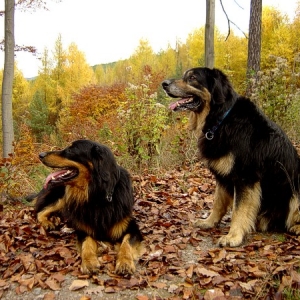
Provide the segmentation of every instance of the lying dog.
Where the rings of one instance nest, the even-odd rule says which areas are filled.
[[[132,215],[134,200],[130,177],[129,173],[117,164],[111,150],[106,146],[87,140],[79,140],[72,143],[72,145],[60,151],[40,152],[39,157],[42,163],[51,168],[59,168],[59,170],[49,175],[46,179],[43,189],[37,196],[35,206],[38,221],[47,229],[51,229],[55,226],[49,219],[50,215],[57,212],[61,213],[68,221],[77,234],[77,242],[82,261],[81,266],[82,273],[87,274],[97,272],[100,265],[97,256],[98,240],[118,245],[118,250],[116,266],[116,272],[120,274],[132,274],[135,270],[134,260],[141,254],[143,239],[137,224]]]
[[[194,68],[185,72],[182,79],[170,79],[162,82],[162,87],[169,96],[181,99],[169,105],[171,110],[176,111],[191,110],[190,121],[191,129],[196,131],[199,137],[198,146],[201,158],[215,176],[216,180],[215,198],[212,212],[207,219],[197,221],[196,226],[203,228],[211,228],[217,225],[231,206],[232,208],[232,219],[229,233],[218,240],[219,245],[235,247],[241,244],[246,234],[256,228],[262,231],[277,230],[285,230],[298,234],[300,233],[299,195],[300,167],[300,160],[294,147],[282,129],[266,117],[253,102],[246,98],[237,94],[225,74],[216,69],[200,68]]]

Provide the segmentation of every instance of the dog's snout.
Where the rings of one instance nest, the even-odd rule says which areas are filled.
[[[43,152],[39,154],[39,159],[42,160],[46,157],[47,153],[45,152]]]
[[[162,83],[162,87],[165,89],[170,85],[172,81],[168,79],[166,81],[165,79]]]

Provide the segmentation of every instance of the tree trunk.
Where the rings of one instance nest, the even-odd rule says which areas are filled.
[[[215,0],[206,0],[206,15],[205,36],[205,66],[209,68],[213,68],[214,66],[214,37],[215,17]]]
[[[261,51],[261,30],[262,8],[262,0],[251,0],[250,16],[249,31],[248,52],[247,69],[247,78],[248,82],[247,86],[246,95],[249,96],[251,95],[251,92],[256,79],[257,74],[260,69]]]
[[[13,125],[12,102],[12,94],[14,74],[14,48],[15,44],[14,37],[14,22],[15,0],[5,0],[5,55],[4,68],[2,88],[2,120],[3,142],[3,157],[8,157],[8,154],[13,152],[13,148],[14,134]]]

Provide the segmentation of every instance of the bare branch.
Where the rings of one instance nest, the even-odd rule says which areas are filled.
[[[245,32],[238,27],[235,23],[230,20],[227,14],[223,5],[222,0],[220,0],[220,3],[223,11],[226,17],[228,24],[228,33],[225,40],[226,42],[228,38],[229,37],[231,32],[230,23],[234,25],[238,30],[242,32],[245,37],[245,38],[249,39],[248,38]],[[240,8],[240,5],[235,1],[235,2]],[[242,6],[241,8],[243,9]]]
[[[15,52],[23,51],[25,52],[29,52],[33,54],[36,54],[37,50],[34,46],[27,46],[21,45],[23,46],[17,45],[15,45]]]
[[[244,8],[235,0],[234,1],[237,5],[238,6],[242,9],[244,10]]]
[[[222,0],[220,0],[220,3],[223,11],[226,17],[228,24],[228,33],[226,38],[225,41],[227,40],[230,34],[230,21],[226,12],[223,5]]]
[[[27,46],[21,45],[23,46],[17,45],[15,45],[14,50],[16,52],[22,51],[27,52],[31,52],[29,53],[35,54],[37,53],[37,49],[33,46]],[[1,42],[0,40],[0,51],[4,51],[5,50],[4,45],[4,38]]]

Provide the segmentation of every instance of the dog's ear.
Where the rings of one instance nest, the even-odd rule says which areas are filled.
[[[212,78],[209,79],[212,80],[211,85],[212,83],[211,89],[212,101],[217,104],[221,104],[225,102],[228,90],[227,89],[227,79],[225,83],[224,79],[225,75],[220,71],[217,69],[213,69],[211,70]]]
[[[97,179],[100,184],[102,188],[106,193],[108,195],[112,193],[117,182],[119,175],[119,167],[116,162],[112,153],[107,147],[97,145],[93,147],[91,154],[92,156],[92,162],[95,174],[98,179]]]

